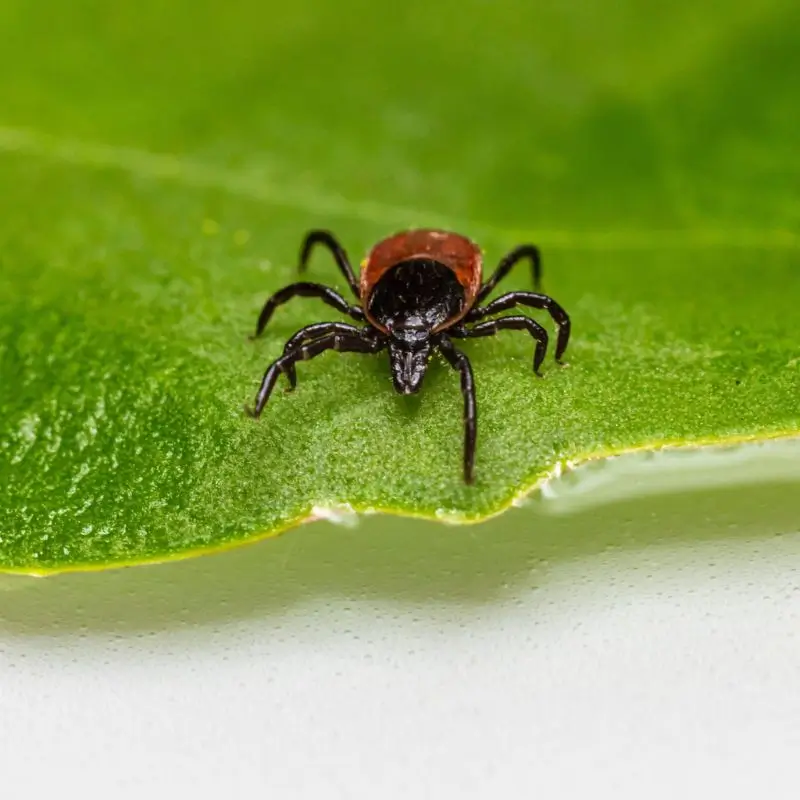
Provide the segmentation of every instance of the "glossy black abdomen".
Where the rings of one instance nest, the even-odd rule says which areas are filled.
[[[401,262],[387,270],[375,286],[368,302],[369,313],[380,323],[389,329],[420,328],[432,329],[441,326],[449,319],[459,316],[465,304],[465,293],[454,272],[439,262],[423,258],[414,258]]]

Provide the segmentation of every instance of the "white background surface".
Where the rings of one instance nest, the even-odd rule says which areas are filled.
[[[794,485],[697,492],[690,508],[670,495],[553,520],[529,510],[514,512],[515,533],[501,533],[497,523],[459,530],[379,519],[350,530],[323,523],[250,548],[184,563],[43,580],[6,577],[0,584],[0,763],[5,797],[53,797],[72,787],[84,797],[575,797],[800,797],[800,550]],[[694,523],[703,535],[679,529]]]

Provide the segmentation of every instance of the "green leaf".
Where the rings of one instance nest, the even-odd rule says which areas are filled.
[[[684,0],[657,9],[642,0],[609,4],[505,2],[406,3],[400,13],[381,3],[302,1],[287,6],[244,0],[215,4],[145,2],[133,5],[10,1],[0,11],[5,43],[0,55],[0,433],[0,566],[10,570],[43,571],[154,560],[217,548],[280,531],[318,510],[340,505],[450,519],[476,519],[501,511],[559,465],[642,447],[780,436],[800,433],[799,237],[800,26],[795,2],[731,2],[724,12]],[[333,227],[356,263],[376,239],[409,225],[446,226],[479,240],[489,266],[519,241],[536,241],[544,253],[545,287],[573,317],[573,338],[563,370],[548,359],[545,380],[532,377],[530,339],[513,332],[467,344],[478,386],[479,430],[475,487],[461,482],[461,402],[457,376],[444,364],[433,365],[421,396],[401,397],[391,389],[386,358],[331,354],[300,366],[296,393],[276,392],[258,424],[242,415],[265,368],[297,327],[338,315],[314,300],[297,300],[279,310],[262,341],[246,341],[263,300],[293,278],[300,239],[308,227]],[[310,267],[314,278],[345,289],[333,264],[319,253]],[[503,288],[530,288],[528,274],[520,268]]]

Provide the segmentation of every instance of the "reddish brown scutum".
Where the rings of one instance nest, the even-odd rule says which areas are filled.
[[[434,229],[415,229],[398,233],[381,241],[374,246],[363,263],[360,278],[360,285],[362,304],[369,322],[381,330],[385,329],[368,313],[368,302],[373,289],[384,273],[400,262],[415,258],[427,258],[440,263],[452,270],[465,292],[465,302],[462,312],[459,316],[448,321],[448,327],[461,319],[470,309],[480,288],[482,280],[482,258],[480,248],[468,238],[456,233]]]

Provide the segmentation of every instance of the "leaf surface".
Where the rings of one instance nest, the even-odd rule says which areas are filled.
[[[402,12],[359,0],[208,4],[144,2],[134,6],[9,0],[0,13],[7,44],[0,52],[0,454],[0,567],[40,571],[156,560],[221,547],[282,530],[318,509],[341,505],[449,519],[477,519],[503,509],[558,464],[636,448],[800,433],[799,248],[800,20],[793,2],[729,3],[724,13],[683,0],[657,11],[643,0],[609,4],[407,3]],[[296,300],[280,309],[261,342],[246,341],[265,298],[294,277],[300,238],[311,227],[333,228],[357,264],[376,239],[413,225],[453,228],[480,241],[490,266],[519,241],[534,241],[543,248],[546,289],[570,312],[574,334],[563,370],[548,357],[543,381],[531,376],[532,342],[518,331],[466,344],[478,384],[479,430],[475,487],[461,483],[462,409],[457,376],[442,362],[433,365],[420,396],[400,397],[391,388],[386,357],[330,354],[300,366],[296,393],[276,392],[258,424],[243,415],[265,368],[299,326],[339,316],[315,300]],[[332,262],[320,253],[311,262],[310,277],[347,290]],[[501,288],[532,288],[522,267]]]

